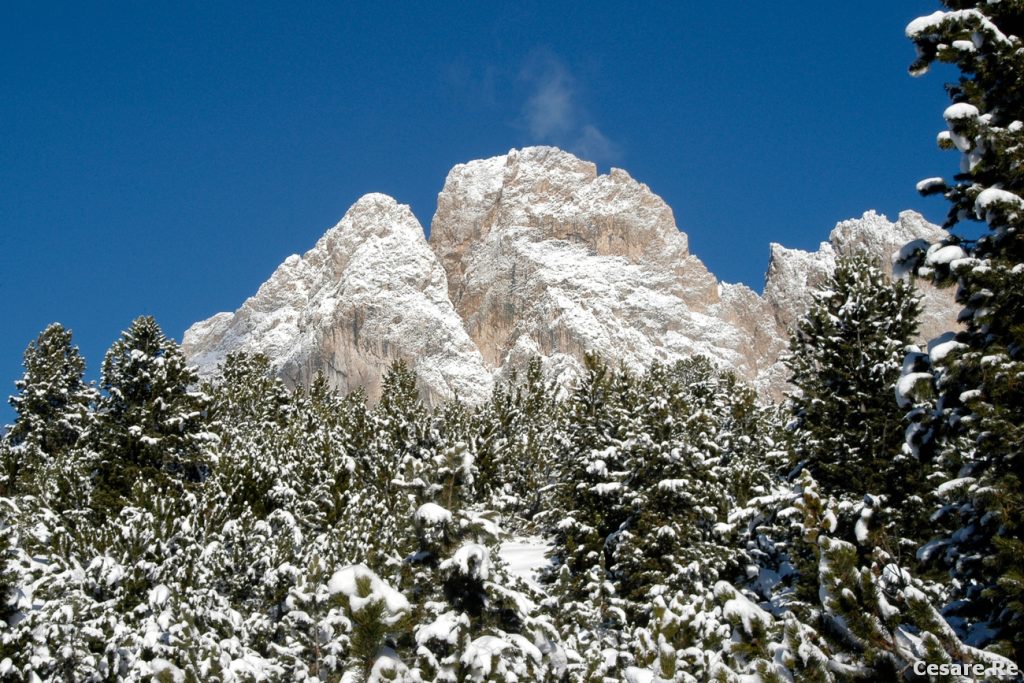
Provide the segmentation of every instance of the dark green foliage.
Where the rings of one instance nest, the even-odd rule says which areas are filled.
[[[905,426],[892,398],[906,349],[916,334],[921,307],[911,286],[903,281],[892,282],[876,262],[862,256],[839,258],[834,274],[824,283],[809,311],[796,322],[786,363],[791,372],[791,380],[797,390],[788,400],[793,417],[795,462],[809,469],[827,494],[842,494],[857,502],[867,493],[885,496],[891,510],[900,516],[900,528],[912,539],[918,539],[927,531],[915,525],[924,521],[923,498],[927,490],[922,466],[903,452]]]
[[[555,557],[570,573],[560,581],[571,600],[593,593],[594,571],[610,582],[616,605],[626,609],[625,618],[643,625],[650,616],[651,597],[668,592],[707,587],[721,576],[739,571],[744,555],[731,538],[730,514],[772,481],[766,469],[772,436],[764,413],[755,407],[753,393],[700,358],[666,367],[656,365],[640,378],[621,371],[614,373],[594,359],[589,359],[584,376],[567,401],[561,435],[559,497],[552,525],[556,532]]]
[[[567,401],[563,432],[555,438],[559,440],[558,464],[558,487],[555,500],[558,562],[569,566],[574,574],[582,574],[592,566],[601,564],[607,568],[611,563],[611,547],[606,544],[606,539],[626,521],[628,514],[623,504],[623,483],[628,475],[624,454],[621,449],[626,426],[625,415],[627,397],[622,394],[629,391],[628,378],[625,372],[615,373],[594,356],[587,356],[583,375]]]
[[[19,479],[33,480],[39,473],[23,472],[25,468],[40,470],[62,457],[67,451],[76,446],[91,426],[91,407],[96,398],[96,391],[84,382],[85,363],[77,348],[72,345],[71,333],[57,322],[47,327],[27,348],[24,354],[24,375],[15,384],[19,394],[9,399],[18,416],[7,437],[10,446],[4,453],[6,485],[8,492],[19,488]]]
[[[18,512],[13,503],[6,499],[0,499],[0,623],[5,623],[15,614],[18,599],[17,593],[20,587],[18,583],[19,575],[10,568],[9,564],[16,559],[17,529],[12,518]],[[7,655],[5,644],[0,639],[0,661]]]
[[[910,69],[922,74],[934,61],[956,65],[961,77],[946,88],[954,107],[945,112],[949,130],[940,134],[940,146],[961,152],[961,168],[950,183],[930,184],[925,193],[942,192],[950,204],[948,227],[973,219],[985,222],[987,229],[976,241],[958,233],[938,245],[909,245],[903,252],[909,265],[941,286],[956,286],[957,301],[963,304],[962,327],[939,353],[916,357],[915,389],[907,395],[918,402],[910,416],[916,421],[913,444],[945,467],[946,479],[970,477],[952,491],[942,491],[947,502],[937,523],[948,532],[942,546],[932,546],[925,555],[948,566],[955,584],[965,634],[977,625],[976,638],[1008,653],[1024,665],[1024,585],[1021,581],[1024,552],[1024,502],[1021,495],[1024,470],[1021,446],[1024,441],[1024,207],[1024,55],[1024,6],[1019,2],[946,1],[950,11],[907,29],[920,55]]]
[[[127,501],[137,481],[171,482],[200,482],[208,476],[210,466],[206,449],[212,437],[206,432],[209,398],[198,389],[198,377],[188,366],[176,343],[166,337],[152,317],[144,316],[136,319],[107,352],[102,367],[101,388],[105,392],[98,409],[95,447],[98,454],[98,477],[94,505],[116,509]]]
[[[524,377],[512,376],[509,382],[497,385],[490,401],[474,414],[467,440],[475,445],[480,491],[494,500],[499,509],[529,520],[543,510],[549,508],[556,482],[555,430],[560,424],[560,405],[555,399],[555,388],[544,378],[540,358],[534,358],[529,363]]]

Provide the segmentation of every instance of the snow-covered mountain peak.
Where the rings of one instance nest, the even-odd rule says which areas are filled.
[[[609,174],[598,174],[596,165],[557,148],[539,146],[510,151],[504,155],[457,165],[450,171],[438,199],[438,208],[431,225],[431,242],[450,274],[460,275],[463,264],[457,262],[468,244],[485,239],[495,225],[515,228],[524,238],[532,241],[555,239],[581,244],[596,254],[621,256],[637,263],[655,260],[668,261],[682,259],[688,255],[687,237],[677,229],[671,208],[646,185],[635,180],[625,171],[613,168]]]
[[[883,267],[891,271],[893,253],[908,242],[918,239],[933,241],[940,240],[945,233],[941,228],[930,223],[920,214],[910,210],[901,212],[896,221],[889,221],[887,217],[872,210],[866,212],[859,218],[840,221],[831,232],[829,240],[841,256],[861,250],[877,255],[882,262]]]
[[[372,400],[379,394],[382,373],[396,357],[410,362],[426,398],[437,402],[457,394],[472,403],[486,399],[496,376],[501,377],[539,355],[550,377],[572,377],[587,351],[638,371],[656,361],[667,363],[700,353],[754,384],[765,396],[779,396],[785,385],[785,369],[778,359],[786,346],[788,326],[805,311],[813,291],[833,271],[838,256],[864,249],[888,266],[891,254],[909,239],[936,239],[943,232],[913,212],[903,212],[894,223],[874,212],[839,223],[815,253],[773,245],[763,296],[742,285],[719,283],[698,258],[689,253],[686,236],[678,230],[671,208],[648,187],[618,168],[601,175],[594,164],[552,147],[530,147],[455,166],[446,178],[431,225],[429,243],[410,208],[383,194],[366,194],[303,256],[290,256],[236,313],[222,313],[189,328],[184,341],[185,353],[209,375],[231,350],[265,352],[289,383],[307,383],[320,370],[341,391],[363,386]],[[925,288],[925,335],[937,328],[951,329],[955,309],[946,293]]]
[[[454,167],[447,177],[432,224],[430,242],[448,274],[451,298],[488,364],[501,372],[517,365],[530,353],[540,354],[553,374],[566,374],[588,350],[638,370],[657,360],[668,362],[696,353],[710,355],[750,376],[758,365],[745,357],[743,334],[722,319],[748,317],[732,310],[743,297],[723,301],[719,284],[702,263],[688,252],[686,236],[677,229],[672,211],[661,198],[620,168],[600,175],[595,165],[553,147],[533,147]]]
[[[905,243],[919,239],[937,241],[946,233],[940,228],[930,223],[915,211],[902,211],[895,222],[870,209],[860,217],[838,222],[830,233],[828,242],[823,242],[815,253],[787,248],[775,243],[771,244],[769,265],[763,294],[784,334],[809,305],[812,293],[834,272],[837,258],[855,253],[866,253],[876,258],[883,269],[892,274],[892,256]],[[917,285],[925,303],[921,329],[922,336],[927,338],[943,330],[955,328],[955,308],[948,293],[936,290],[922,281]]]
[[[191,327],[185,334],[183,348],[204,375],[212,374],[230,351],[264,352],[289,384],[308,384],[319,370],[324,372],[332,385],[343,392],[362,386],[373,399],[379,394],[382,374],[394,359],[404,358],[418,375],[423,392],[429,400],[443,400],[458,395],[469,401],[480,401],[490,392],[491,376],[448,299],[446,275],[426,241],[422,228],[408,207],[383,194],[368,194],[359,199],[333,227],[303,256],[289,256],[272,275],[234,314],[222,313]]]

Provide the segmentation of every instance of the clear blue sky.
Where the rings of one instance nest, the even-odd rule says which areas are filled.
[[[957,159],[934,148],[945,100],[941,73],[914,80],[905,73],[914,51],[902,32],[908,20],[939,8],[930,0],[831,3],[818,0],[777,3],[624,3],[620,2],[416,3],[111,2],[6,4],[0,17],[0,292],[5,322],[0,341],[0,395],[12,392],[24,346],[55,319],[72,328],[95,377],[105,349],[137,314],[152,314],[175,339],[192,322],[240,305],[288,254],[305,251],[365,191],[393,194],[428,225],[447,170],[454,164],[539,142],[558,145],[593,158],[603,169],[620,165],[667,200],[696,252],[720,278],[761,288],[770,241],[812,249],[836,222],[874,208],[891,216],[912,207],[938,222],[945,215],[942,200],[916,197],[916,180],[953,171]]]

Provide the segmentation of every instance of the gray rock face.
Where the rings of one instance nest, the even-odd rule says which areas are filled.
[[[745,286],[718,282],[689,250],[686,236],[677,229],[671,209],[646,186],[617,168],[601,176],[594,165],[551,147],[533,147],[456,166],[447,176],[432,223],[429,245],[409,209],[382,195],[366,195],[304,257],[291,256],[235,314],[222,313],[192,326],[185,335],[184,351],[205,375],[213,373],[228,351],[243,350],[265,352],[289,383],[306,383],[320,369],[341,392],[362,386],[375,399],[383,371],[394,358],[405,358],[417,373],[424,396],[435,402],[457,395],[473,403],[486,399],[494,382],[539,354],[550,377],[572,378],[587,351],[639,371],[656,361],[667,362],[702,353],[752,383],[764,397],[779,397],[785,386],[785,369],[778,360],[786,346],[787,328],[807,308],[813,289],[829,275],[838,256],[862,248],[888,264],[892,253],[909,239],[936,238],[942,231],[907,211],[894,224],[872,212],[838,225],[818,252],[809,253],[773,245],[763,297]],[[946,292],[926,291],[927,331],[950,328],[954,310]]]

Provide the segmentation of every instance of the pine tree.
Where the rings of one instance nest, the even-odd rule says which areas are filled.
[[[891,510],[899,512],[897,536],[920,537],[925,517],[922,495],[926,490],[921,466],[903,451],[904,426],[893,396],[905,352],[918,328],[920,305],[911,285],[903,281],[892,282],[872,260],[861,255],[838,260],[835,272],[823,286],[808,312],[796,322],[786,363],[797,391],[788,398],[794,419],[795,461],[809,469],[828,494],[841,493],[856,502],[868,493],[885,495]]]
[[[555,553],[558,563],[568,565],[575,576],[583,576],[591,567],[600,565],[610,570],[613,561],[614,538],[609,538],[618,531],[629,515],[623,500],[623,484],[629,475],[625,453],[622,448],[624,433],[628,430],[627,407],[632,380],[626,371],[613,371],[596,356],[588,355],[585,360],[584,372],[567,401],[564,432],[558,436],[558,488],[550,516],[556,531]]]
[[[7,436],[12,448],[7,452],[7,488],[11,492],[19,487],[19,479],[31,480],[44,465],[60,458],[76,445],[91,426],[91,408],[96,399],[96,391],[84,381],[85,363],[77,347],[72,345],[71,332],[58,323],[52,323],[25,350],[23,364],[26,372],[15,384],[19,393],[9,399],[17,414],[16,420]]]
[[[704,357],[681,362],[670,369],[655,364],[640,381],[626,444],[629,475],[623,496],[630,514],[616,538],[614,571],[620,594],[632,603],[634,619],[645,624],[653,596],[667,592],[709,586],[730,568],[735,572],[742,553],[719,535],[735,502],[727,487],[736,472],[727,466],[742,435],[732,433],[733,390],[742,395],[743,391],[727,378],[723,378]]]
[[[983,221],[988,229],[976,241],[957,233],[934,245],[907,244],[903,252],[906,265],[943,286],[956,285],[956,300],[964,305],[961,331],[933,344],[928,353],[910,357],[903,384],[905,403],[917,402],[910,445],[947,466],[947,477],[959,481],[939,493],[953,493],[938,522],[950,530],[941,548],[931,547],[929,555],[943,560],[950,568],[967,628],[981,644],[989,643],[1024,664],[1024,478],[1024,381],[1024,219],[1024,7],[1021,3],[945,0],[946,10],[912,21],[906,31],[919,53],[910,70],[918,76],[936,62],[955,65],[961,73],[957,82],[946,86],[952,103],[943,113],[949,129],[939,134],[940,147],[960,152],[960,169],[951,183],[935,177],[918,185],[923,194],[942,193],[951,204],[946,227],[954,229],[967,220]]]
[[[198,389],[198,376],[187,364],[177,344],[166,337],[152,317],[144,316],[136,319],[107,352],[102,366],[101,387],[105,393],[98,407],[97,450],[100,454],[98,491],[94,503],[119,507],[129,496],[133,484],[140,479],[199,482],[207,476],[211,463],[209,443],[216,438],[206,431],[208,396]]]
[[[525,375],[521,377],[514,375],[506,382],[495,387],[491,400],[475,413],[469,438],[476,446],[481,491],[492,500],[491,505],[504,512],[531,520],[541,511],[549,507],[555,476],[554,436],[560,426],[561,415],[554,388],[544,377],[540,357],[534,357],[529,361]]]

